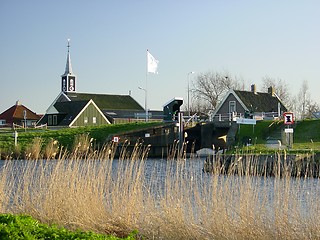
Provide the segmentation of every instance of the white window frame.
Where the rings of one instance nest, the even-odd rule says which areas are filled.
[[[236,101],[229,101],[229,113],[236,112]]]

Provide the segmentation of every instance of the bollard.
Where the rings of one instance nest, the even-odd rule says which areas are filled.
[[[17,146],[17,144],[18,132],[16,131],[15,130],[13,134],[15,146]]]

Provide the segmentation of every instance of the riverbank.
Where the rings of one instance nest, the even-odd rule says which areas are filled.
[[[209,156],[204,159],[204,164],[203,168],[204,172],[215,174],[218,171],[228,175],[232,173],[235,174],[240,174],[259,176],[266,176],[271,177],[278,176],[282,177],[289,174],[292,177],[307,177],[320,178],[320,153],[311,152],[295,154],[289,154],[284,150],[279,150],[271,154],[259,154],[248,152],[243,152],[235,154],[217,154]]]

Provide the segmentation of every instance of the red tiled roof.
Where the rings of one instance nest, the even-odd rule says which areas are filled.
[[[14,105],[2,113],[0,115],[0,119],[2,119],[6,120],[6,123],[12,123],[18,120],[20,120],[24,119],[24,109],[26,112],[26,119],[29,120],[39,120],[40,118],[41,117],[34,112],[33,112],[29,109],[23,105]]]

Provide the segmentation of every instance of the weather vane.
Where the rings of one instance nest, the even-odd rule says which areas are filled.
[[[68,43],[67,48],[68,46],[68,51],[69,53],[70,43],[70,39],[69,38],[67,39]]]

